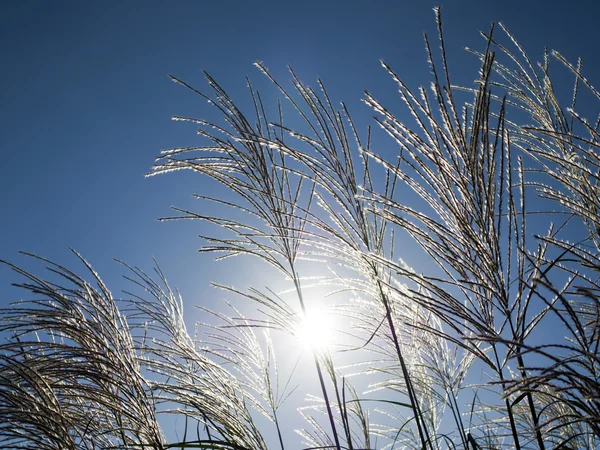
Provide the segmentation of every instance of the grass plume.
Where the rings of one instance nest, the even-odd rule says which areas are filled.
[[[367,91],[363,102],[375,112],[374,129],[361,130],[344,103],[336,104],[320,79],[315,88],[302,82],[290,67],[290,86],[277,80],[262,63],[255,64],[281,98],[269,106],[247,79],[250,104],[245,112],[208,73],[208,94],[172,77],[221,113],[222,123],[178,117],[197,126],[204,145],[162,151],[149,176],[188,169],[219,184],[229,193],[222,198],[200,193],[198,199],[219,206],[220,215],[177,209],[171,218],[202,221],[203,252],[214,252],[219,260],[234,257],[253,258],[266,265],[283,289],[217,287],[253,306],[249,312],[232,303],[216,311],[201,308],[204,319],[191,334],[184,319],[184,302],[157,266],[153,275],[122,263],[132,289],[117,300],[81,255],[85,277],[42,258],[52,276],[46,280],[7,262],[25,281],[18,285],[33,297],[3,310],[0,330],[8,337],[0,346],[0,445],[12,448],[199,448],[222,449],[310,448],[361,449],[593,449],[600,445],[600,324],[600,196],[599,121],[589,122],[577,108],[580,95],[600,96],[583,72],[582,60],[573,65],[557,52],[547,52],[536,66],[506,27],[499,23],[483,34],[482,50],[469,50],[482,64],[472,86],[453,86],[440,9],[435,9],[439,55],[425,34],[426,58],[433,77],[428,87],[411,88],[393,68],[382,61],[406,110],[406,120],[390,111],[395,98],[377,99]],[[311,305],[336,313],[335,342],[330,348],[309,351],[310,372],[297,373],[303,353],[295,339]],[[552,63],[569,72],[574,79],[570,105],[564,106],[549,70]],[[172,443],[163,430],[168,415],[185,418],[184,437]],[[388,138],[384,150],[372,137],[381,130]],[[304,401],[287,407],[308,383]],[[328,295],[317,300],[310,295],[312,289],[326,290]],[[292,368],[281,360],[292,354],[300,355]],[[291,438],[289,428],[304,423]]]

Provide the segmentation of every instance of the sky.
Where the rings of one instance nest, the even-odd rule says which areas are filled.
[[[359,1],[249,2],[160,1],[96,2],[60,1],[0,1],[0,48],[4,64],[0,76],[0,147],[4,159],[0,169],[0,204],[2,208],[0,259],[29,264],[18,252],[32,252],[68,265],[75,262],[68,249],[75,248],[107,279],[121,272],[114,268],[113,257],[150,270],[155,256],[170,280],[197,303],[197,292],[205,292],[208,280],[222,277],[224,267],[211,263],[211,255],[198,255],[200,224],[191,222],[157,222],[157,218],[171,215],[170,206],[200,207],[190,194],[202,192],[204,179],[187,172],[144,179],[161,149],[200,143],[193,126],[169,120],[174,114],[214,119],[207,103],[167,78],[169,73],[201,89],[207,87],[201,71],[206,70],[243,104],[248,102],[244,76],[264,85],[263,94],[275,93],[251,63],[261,61],[281,80],[289,79],[286,67],[291,64],[305,83],[322,78],[337,101],[345,100],[365,127],[373,114],[360,101],[365,89],[400,106],[392,81],[378,63],[383,58],[413,87],[426,83],[429,75],[424,54],[422,32],[436,33],[432,7],[442,4],[451,68],[458,80],[471,81],[478,62],[463,49],[483,45],[478,30],[488,30],[492,20],[504,22],[532,55],[541,56],[544,46],[556,48],[572,60],[582,55],[589,79],[598,79],[598,68],[593,63],[597,38],[595,19],[600,8],[591,2],[572,2],[566,9],[563,2],[535,1],[488,2],[460,0],[436,2],[422,1],[364,2]],[[15,279],[9,270],[0,267],[0,305],[15,299],[6,286]]]
[[[193,126],[169,120],[174,115],[214,118],[209,104],[168,79],[170,73],[202,90],[207,87],[202,71],[207,70],[240,104],[248,106],[245,74],[262,86],[268,102],[268,83],[251,63],[261,60],[279,80],[288,80],[286,65],[292,65],[303,81],[310,83],[321,77],[336,101],[345,100],[365,127],[373,114],[360,102],[365,88],[388,103],[401,105],[392,81],[379,64],[380,58],[391,64],[412,88],[429,82],[422,35],[425,30],[436,37],[433,6],[442,5],[451,69],[459,81],[468,82],[477,76],[477,62],[463,47],[483,48],[479,30],[488,30],[492,21],[503,21],[534,58],[541,58],[544,47],[557,49],[569,59],[584,58],[584,72],[593,83],[600,84],[600,67],[593,62],[597,54],[599,6],[594,2],[449,0],[445,1],[267,1],[49,1],[5,0],[0,3],[0,52],[3,61],[0,77],[0,148],[3,157],[0,167],[0,258],[29,268],[30,262],[17,252],[31,252],[71,267],[77,262],[69,252],[70,246],[82,254],[110,285],[119,281],[122,272],[111,259],[117,258],[150,271],[154,256],[170,281],[190,304],[211,304],[219,294],[208,289],[210,280],[228,283],[230,272],[225,263],[213,264],[211,255],[196,253],[202,242],[195,237],[204,230],[198,222],[157,222],[157,218],[171,215],[170,206],[195,209],[203,207],[191,194],[203,192],[205,179],[187,172],[144,179],[161,149],[200,144]],[[8,285],[18,279],[7,267],[0,267],[0,307],[19,299],[20,293]],[[261,268],[242,264],[236,273],[252,278]]]
[[[0,1],[0,46],[3,62],[0,77],[0,147],[4,159],[0,169],[0,204],[2,208],[0,258],[25,265],[30,263],[17,252],[29,251],[67,265],[75,262],[68,249],[75,248],[107,279],[118,273],[111,259],[115,257],[150,270],[155,256],[167,275],[189,297],[205,291],[209,279],[221,277],[224,267],[211,263],[211,255],[198,255],[200,224],[191,222],[156,222],[156,218],[170,215],[170,206],[198,207],[190,194],[202,192],[204,178],[182,173],[144,179],[161,149],[200,143],[193,126],[169,120],[174,115],[213,118],[209,104],[168,79],[170,73],[201,89],[207,87],[201,70],[206,70],[243,104],[248,101],[244,76],[264,85],[263,95],[274,92],[251,63],[261,60],[279,79],[288,80],[286,65],[292,65],[305,83],[321,77],[337,101],[345,100],[366,126],[372,114],[360,101],[365,89],[400,106],[391,79],[380,66],[379,59],[384,59],[413,87],[427,82],[429,73],[425,60],[422,32],[436,33],[432,7],[441,3],[453,73],[468,83],[477,71],[477,61],[463,49],[483,45],[478,30],[488,30],[492,20],[505,22],[532,55],[541,56],[544,46],[556,48],[572,60],[582,55],[589,79],[598,79],[598,68],[593,65],[597,37],[595,18],[600,7],[591,2],[574,2],[528,1],[487,2],[460,0],[439,2],[417,1],[363,2],[359,1],[249,2],[160,1],[96,2],[62,1]],[[0,268],[0,305],[14,299],[4,293],[15,277],[5,268]]]

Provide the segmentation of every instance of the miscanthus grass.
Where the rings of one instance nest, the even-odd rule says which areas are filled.
[[[252,108],[244,112],[208,73],[208,94],[172,78],[211,104],[223,117],[222,123],[178,117],[196,124],[204,145],[163,151],[150,175],[188,169],[218,182],[230,193],[219,199],[201,192],[199,199],[220,205],[221,217],[177,209],[174,218],[202,221],[204,251],[217,253],[217,260],[242,255],[270,266],[269,279],[278,278],[276,291],[267,280],[247,289],[220,286],[226,293],[244,299],[243,309],[224,302],[221,310],[202,309],[202,321],[190,332],[184,320],[183,301],[157,267],[153,276],[123,264],[133,289],[116,299],[88,263],[78,255],[88,275],[81,275],[42,259],[52,273],[51,282],[8,263],[24,280],[19,286],[30,292],[29,297],[2,311],[1,331],[8,337],[0,347],[0,445],[6,448],[175,448],[260,449],[265,448],[414,449],[593,449],[600,445],[600,305],[599,298],[600,248],[599,121],[591,122],[576,108],[580,94],[600,99],[600,95],[584,75],[582,61],[572,64],[556,52],[546,52],[536,65],[502,24],[483,34],[482,51],[470,50],[482,64],[473,86],[457,86],[451,83],[440,13],[436,8],[440,52],[425,35],[426,55],[433,76],[429,86],[411,89],[393,68],[382,62],[397,87],[398,98],[378,99],[366,92],[364,102],[376,112],[375,129],[358,127],[346,105],[333,102],[320,80],[314,88],[301,82],[291,69],[291,84],[278,82],[260,62],[257,66],[281,97],[269,106],[248,80]],[[279,364],[301,329],[303,320],[315,305],[335,316],[336,345],[310,348],[310,368],[301,375],[317,385],[298,400],[297,374]],[[570,104],[562,104],[549,67],[570,71],[574,83]],[[185,418],[184,433],[175,443],[166,439],[166,415]],[[408,113],[405,121],[389,111],[399,97]],[[325,288],[331,296],[315,300],[310,291]],[[373,144],[372,135],[383,132],[391,139]]]

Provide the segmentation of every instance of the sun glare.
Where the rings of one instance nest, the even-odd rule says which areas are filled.
[[[319,309],[307,309],[305,314],[298,327],[297,336],[304,347],[308,350],[324,350],[331,344],[332,338],[332,319],[330,314],[323,310]]]

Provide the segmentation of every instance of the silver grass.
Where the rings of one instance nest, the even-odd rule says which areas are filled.
[[[10,338],[0,346],[2,357],[0,368],[1,389],[0,420],[0,438],[4,447],[47,448],[128,448],[136,445],[155,449],[162,448],[163,436],[157,421],[155,400],[149,390],[137,357],[129,326],[108,289],[87,263],[78,254],[92,278],[92,284],[63,267],[42,259],[61,285],[35,276],[9,264],[18,273],[26,278],[26,282],[16,285],[30,292],[31,300],[17,302],[13,308],[2,311],[1,331],[9,334]]]
[[[138,288],[117,303],[88,264],[95,286],[62,267],[46,262],[66,285],[52,284],[11,265],[30,281],[23,284],[37,299],[3,310],[2,330],[12,335],[0,348],[0,438],[2,445],[29,448],[207,448],[262,449],[272,442],[283,449],[299,445],[287,440],[284,404],[290,397],[295,374],[281,375],[276,356],[286,351],[310,305],[336,311],[338,346],[311,352],[319,395],[309,392],[298,410],[305,423],[297,433],[305,448],[395,449],[595,448],[600,442],[599,363],[600,172],[598,124],[577,110],[582,89],[600,100],[600,95],[583,73],[583,63],[572,64],[559,54],[546,52],[537,66],[502,24],[484,34],[484,51],[470,50],[482,63],[473,87],[452,85],[440,10],[435,8],[439,55],[425,35],[426,57],[433,76],[429,87],[410,88],[392,68],[384,63],[409,114],[407,122],[390,112],[391,97],[381,101],[366,92],[364,101],[377,115],[375,124],[392,139],[387,149],[373,147],[370,127],[363,135],[343,102],[338,108],[319,79],[317,90],[301,82],[290,68],[292,90],[274,78],[263,64],[256,64],[283,99],[267,106],[248,79],[251,111],[246,115],[208,73],[210,96],[173,77],[221,112],[224,123],[177,117],[197,125],[206,145],[162,151],[150,176],[185,169],[207,176],[232,193],[221,200],[201,193],[196,197],[223,207],[220,217],[179,209],[173,219],[200,219],[206,227],[202,251],[215,252],[218,260],[234,256],[256,257],[276,270],[288,287],[242,290],[220,285],[224,292],[237,295],[256,309],[201,310],[205,318],[191,336],[184,321],[183,301],[157,268],[155,279],[130,266],[128,277]],[[549,67],[553,58],[574,75],[570,106],[559,102]],[[186,425],[182,442],[167,443],[159,425],[162,414],[185,416]],[[402,251],[408,237],[423,251],[417,256]],[[565,336],[543,337],[544,330],[558,324]],[[314,286],[328,289],[326,298],[310,298]],[[282,119],[296,114],[294,130]],[[420,271],[410,267],[418,256]]]

